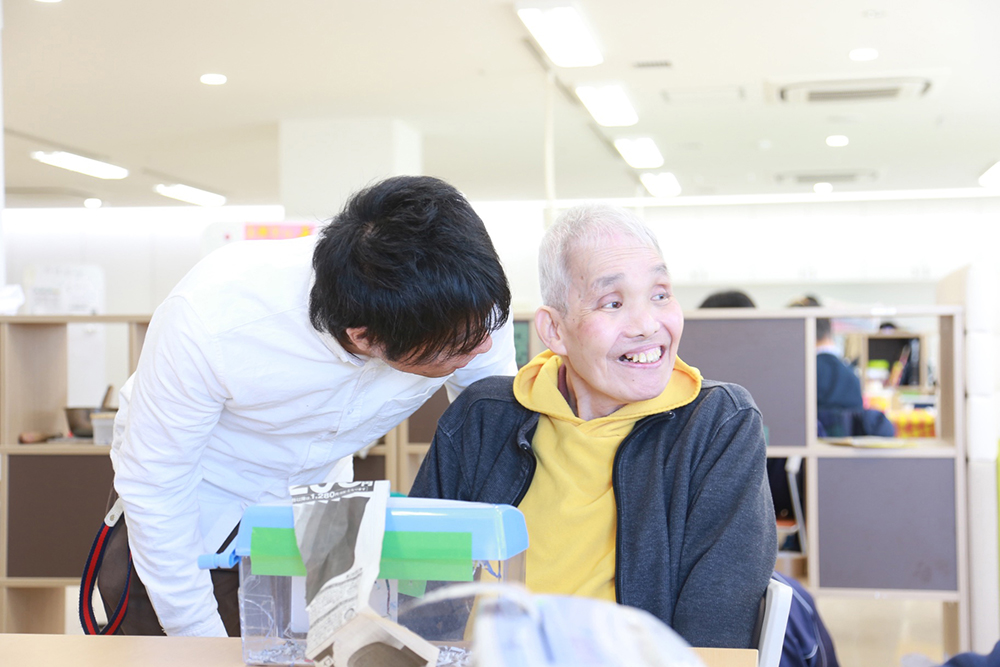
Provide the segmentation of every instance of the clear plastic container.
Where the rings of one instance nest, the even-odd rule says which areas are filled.
[[[469,581],[523,583],[525,579],[525,552],[528,542],[523,514],[512,506],[423,499],[389,498],[387,509],[380,576],[372,590],[370,605],[378,613],[443,648],[437,665],[461,665],[470,646],[472,617],[477,605],[474,595],[421,605],[424,595],[456,583]],[[305,577],[256,573],[251,555],[254,527],[286,530],[295,527],[291,505],[260,505],[247,508],[232,552],[203,556],[198,563],[203,567],[230,567],[239,562],[240,582],[239,598],[244,662],[250,665],[311,665],[305,656],[308,617],[305,607]]]
[[[96,412],[90,415],[93,432],[93,440],[95,445],[108,445],[112,444],[115,417],[117,412]]]

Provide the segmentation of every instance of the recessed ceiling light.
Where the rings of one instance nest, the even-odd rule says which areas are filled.
[[[879,54],[875,48],[870,48],[867,47],[863,48],[857,48],[850,51],[849,56],[851,60],[860,62],[865,61],[871,61],[877,59]]]
[[[97,198],[86,198],[83,202],[84,207],[89,209],[93,209],[100,208],[103,203],[101,199]]]
[[[205,73],[200,78],[200,82],[207,85],[221,85],[227,83],[227,78],[225,75],[216,73]]]
[[[630,166],[637,169],[653,169],[661,167],[664,163],[664,159],[652,138],[644,137],[635,139],[618,139],[614,141],[615,147]]]
[[[561,6],[542,5],[532,6],[529,2],[517,5],[517,15],[554,65],[561,67],[583,67],[597,65],[603,63],[603,57],[595,40],[578,10],[571,5]]]
[[[128,176],[128,169],[63,151],[46,152],[42,151],[34,151],[29,154],[34,159],[43,163],[95,177],[103,179],[122,179]]]
[[[645,188],[654,196],[659,197],[673,197],[681,194],[681,187],[676,177],[670,172],[655,173],[649,172],[641,174],[640,179]]]
[[[153,188],[157,193],[170,198],[201,206],[221,206],[225,204],[226,200],[224,196],[197,188],[180,184],[158,184]]]
[[[60,0],[36,0],[37,2],[48,3],[57,3],[62,1]]]
[[[983,188],[996,189],[1000,190],[1000,162],[997,162],[979,177],[978,182]]]
[[[820,194],[828,194],[833,192],[833,184],[826,182],[820,182],[814,184],[813,189],[815,193]]]
[[[831,135],[826,138],[826,144],[831,147],[843,147],[849,145],[849,138],[844,135]]]
[[[598,124],[608,127],[629,126],[638,123],[638,116],[636,111],[628,98],[622,85],[608,85],[599,87],[593,86],[580,86],[575,89],[576,94]]]

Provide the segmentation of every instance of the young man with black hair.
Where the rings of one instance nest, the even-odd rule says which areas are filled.
[[[121,629],[131,634],[210,635],[239,634],[235,571],[199,571],[196,556],[220,549],[249,504],[286,499],[289,485],[327,481],[348,481],[353,477],[352,455],[403,421],[443,385],[452,399],[475,379],[515,372],[513,337],[508,320],[511,291],[483,222],[456,188],[430,177],[395,177],[356,193],[318,237],[230,244],[206,257],[178,284],[152,317],[136,372],[123,387],[111,455],[134,564],[129,610]],[[126,530],[117,529],[99,581],[106,606],[118,602],[125,575],[111,576],[109,568],[126,569]]]

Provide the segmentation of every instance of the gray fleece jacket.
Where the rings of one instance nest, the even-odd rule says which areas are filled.
[[[668,624],[693,646],[751,648],[762,599],[774,566],[777,548],[775,519],[765,472],[766,451],[761,415],[748,392],[740,386],[704,380],[696,400],[677,409],[641,419],[618,448],[613,465],[612,483],[617,507],[615,591],[618,603],[645,609]],[[530,485],[536,464],[531,443],[539,416],[514,400],[511,377],[492,377],[478,381],[465,390],[440,419],[434,440],[409,494],[415,496],[518,505]]]

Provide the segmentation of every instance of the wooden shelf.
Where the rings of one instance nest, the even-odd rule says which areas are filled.
[[[76,444],[41,443],[37,444],[24,444],[0,445],[0,455],[11,455],[15,456],[28,455],[54,456],[65,455],[81,455],[108,456],[111,449],[110,445],[98,445],[82,443]]]
[[[816,444],[807,449],[810,454],[818,457],[831,458],[843,457],[854,458],[948,458],[955,459],[958,455],[958,451],[953,442],[932,438],[912,438],[912,444],[896,447],[872,447],[829,444],[822,439],[818,439]]]
[[[17,434],[28,431],[58,433],[67,431],[64,409],[67,403],[67,326],[75,324],[117,325],[127,327],[128,346],[121,351],[129,373],[134,371],[150,319],[148,315],[106,315],[98,316],[0,316],[0,444],[0,529],[0,632],[64,632],[65,587],[78,584],[84,562],[105,509],[112,476],[108,445],[95,445],[90,441],[17,444]]]

